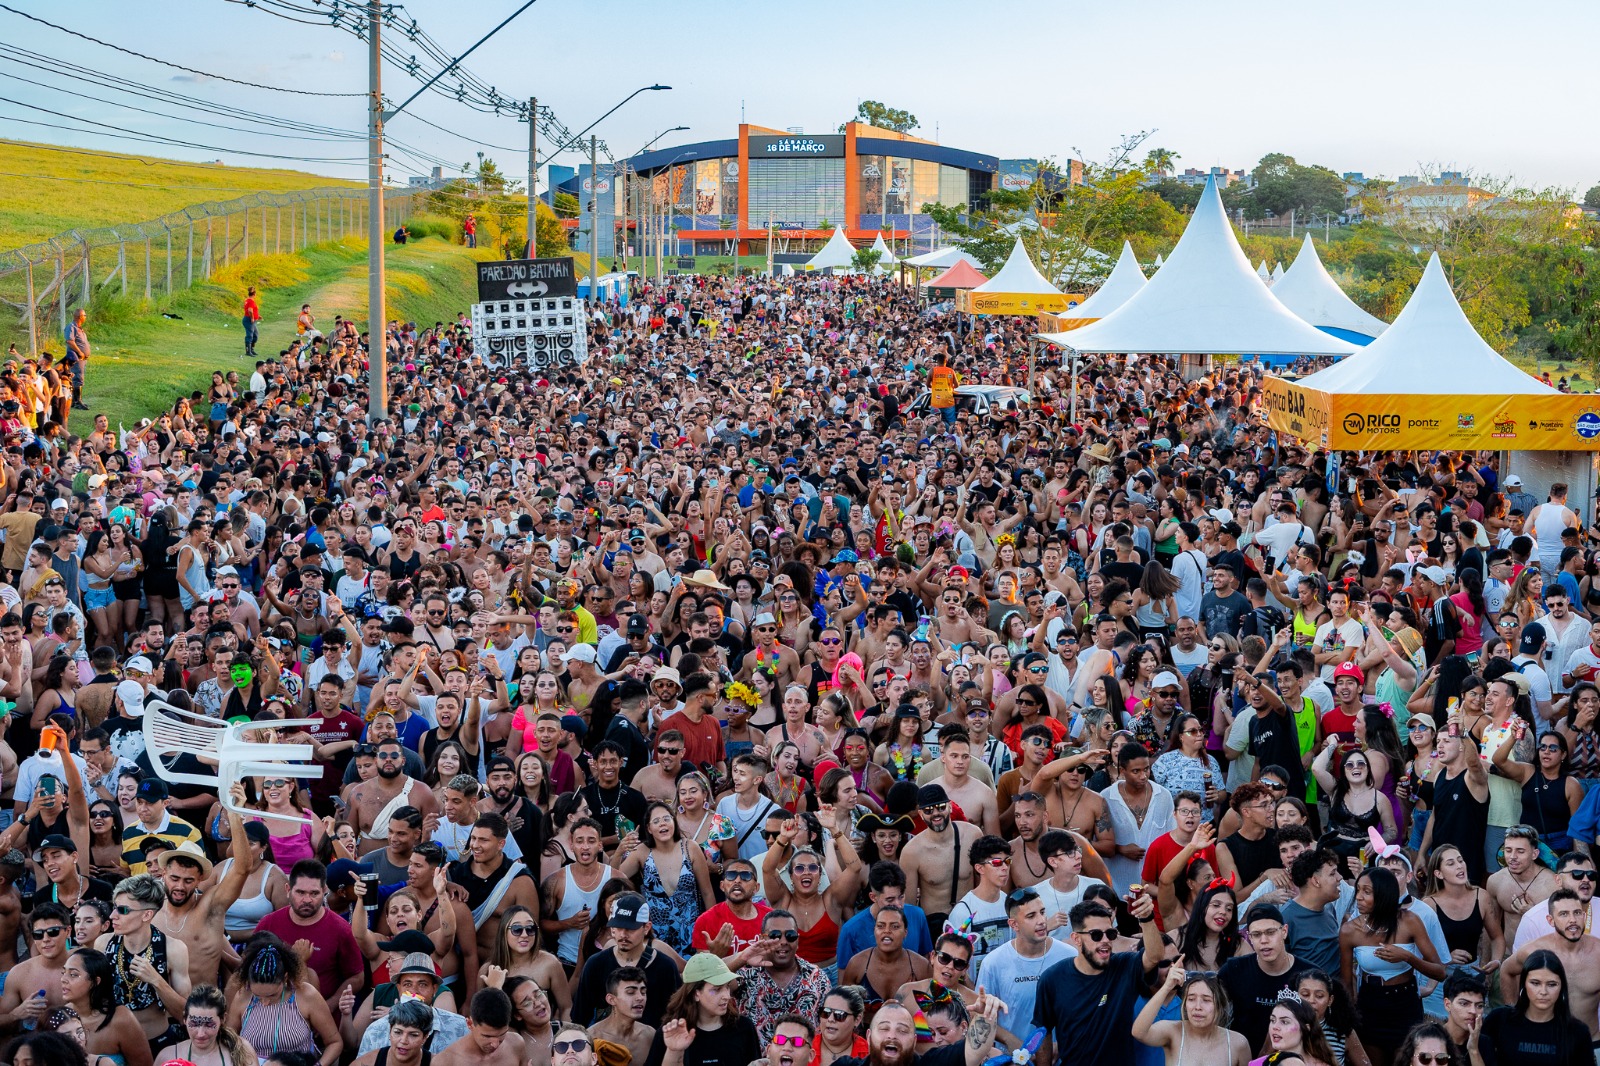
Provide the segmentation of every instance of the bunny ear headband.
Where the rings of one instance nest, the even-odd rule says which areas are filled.
[[[1391,858],[1401,853],[1401,846],[1397,844],[1387,844],[1378,830],[1374,827],[1369,827],[1370,856],[1373,861],[1386,858]]]

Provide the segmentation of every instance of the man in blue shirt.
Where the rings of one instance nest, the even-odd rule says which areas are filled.
[[[868,873],[868,893],[870,906],[850,918],[840,930],[836,958],[847,960],[872,946],[875,940],[874,930],[877,913],[885,906],[899,907],[905,911],[907,921],[906,950],[925,956],[933,949],[927,926],[926,916],[922,909],[905,903],[906,877],[901,867],[893,861],[881,861],[873,864]],[[867,819],[863,819],[863,829],[870,835]]]

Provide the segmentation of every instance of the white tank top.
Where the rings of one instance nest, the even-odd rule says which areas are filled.
[[[1547,502],[1535,508],[1529,522],[1540,556],[1559,556],[1562,546],[1561,534],[1566,526],[1564,519],[1565,505]]]
[[[585,892],[578,887],[570,865],[563,869],[564,885],[562,901],[555,916],[560,919],[570,918],[587,908],[592,912],[596,906],[602,889],[615,875],[610,865],[604,866],[593,890]],[[567,929],[560,932],[557,944],[557,955],[564,962],[576,964],[583,935],[587,931],[582,929]]]

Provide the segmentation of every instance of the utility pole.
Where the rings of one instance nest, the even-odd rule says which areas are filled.
[[[385,419],[387,412],[386,364],[386,329],[384,238],[385,226],[383,195],[384,122],[381,86],[381,50],[380,37],[383,7],[380,0],[368,0],[369,42],[369,224],[369,350],[369,424]]]
[[[594,304],[599,305],[598,288],[599,264],[599,227],[598,212],[600,183],[597,166],[597,136],[591,135],[590,155],[591,159],[591,198],[589,202],[591,230],[591,275],[590,298]]]
[[[536,209],[538,200],[536,151],[537,143],[537,97],[529,99],[528,195],[527,242],[527,258],[537,258],[537,218]]]

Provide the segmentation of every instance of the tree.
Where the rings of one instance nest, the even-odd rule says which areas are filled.
[[[1166,178],[1175,167],[1176,160],[1180,158],[1180,154],[1165,148],[1154,148],[1147,151],[1143,167],[1152,176]]]
[[[1177,181],[1170,178],[1166,178],[1156,182],[1148,187],[1150,191],[1180,211],[1191,212],[1198,203],[1203,187]]]
[[[1333,214],[1343,210],[1345,185],[1341,177],[1325,167],[1300,165],[1292,156],[1279,153],[1269,153],[1260,160],[1253,174],[1255,184],[1253,189],[1239,194],[1247,218],[1263,218],[1270,214],[1287,217],[1292,213],[1305,217],[1315,214]]]
[[[859,102],[857,112],[852,121],[863,122],[878,128],[901,133],[908,133],[919,126],[919,122],[913,114],[906,110],[890,107],[879,101],[873,100]],[[840,124],[839,131],[844,132],[845,124]]]
[[[1600,183],[1589,188],[1584,195],[1583,202],[1584,206],[1591,209],[1600,210]]]
[[[883,253],[873,247],[856,249],[852,258],[852,265],[855,270],[865,274],[870,274],[874,272],[883,258]]]

